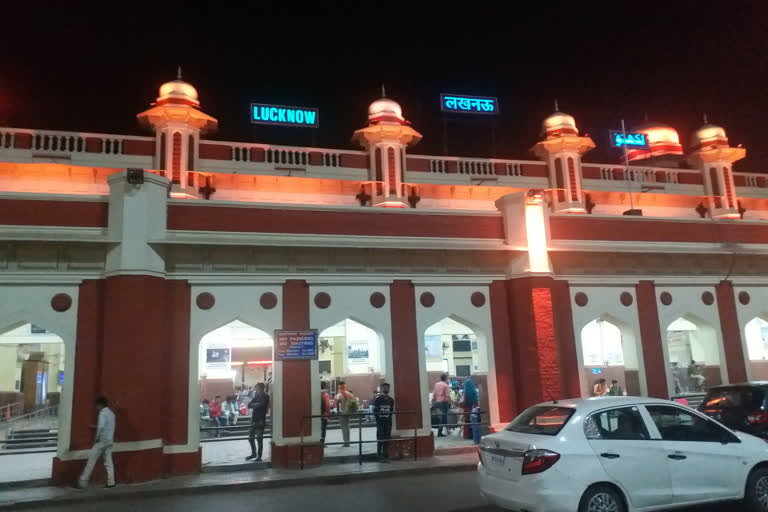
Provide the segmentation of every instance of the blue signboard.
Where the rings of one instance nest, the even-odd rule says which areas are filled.
[[[499,113],[498,99],[494,97],[480,97],[463,95],[449,94],[441,94],[440,98],[441,102],[441,110],[445,112],[494,115]]]
[[[252,103],[250,107],[251,111],[251,123],[256,124],[279,125],[286,126],[309,127],[317,128],[319,125],[319,118],[318,109],[312,108],[297,107],[278,105]]]
[[[596,375],[601,374],[602,374],[602,369],[600,368],[592,368],[591,372]]]
[[[625,147],[628,149],[648,149],[647,135],[643,133],[624,132],[616,130],[611,130],[610,135],[611,147]]]
[[[314,360],[318,359],[318,332],[315,328],[305,330],[276,330],[274,336],[275,360],[304,359],[310,359]]]

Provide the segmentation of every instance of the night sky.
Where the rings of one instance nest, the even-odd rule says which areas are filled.
[[[220,11],[197,11],[192,2],[176,2],[177,9],[110,3],[102,10],[76,10],[68,2],[60,9],[35,4],[35,10],[5,6],[0,33],[0,126],[145,135],[134,117],[154,100],[160,84],[175,77],[177,64],[182,66],[184,78],[198,89],[203,110],[219,120],[219,131],[207,138],[354,149],[349,137],[364,124],[367,105],[378,96],[382,82],[424,139],[411,152],[442,155],[444,140],[439,105],[439,92],[497,96],[502,113],[495,121],[495,149],[490,119],[465,116],[449,120],[447,144],[449,154],[507,158],[532,159],[529,149],[538,139],[543,118],[552,112],[555,97],[563,110],[574,116],[582,134],[589,133],[599,146],[584,159],[612,163],[618,156],[608,147],[607,130],[618,128],[623,116],[631,129],[645,118],[677,127],[685,148],[706,111],[711,122],[725,126],[732,145],[743,144],[748,150],[747,160],[736,165],[743,171],[768,171],[768,145],[765,141],[768,116],[768,1],[756,2],[568,2],[579,8],[566,8],[553,1],[537,11],[522,7],[529,2],[509,3],[507,8],[471,4],[436,3],[427,10],[399,3],[375,3],[375,14],[365,14],[362,2],[338,11],[310,12],[297,4],[291,12],[270,12],[264,1],[249,9],[222,2]],[[250,126],[247,107],[251,101],[320,108],[320,129]]]

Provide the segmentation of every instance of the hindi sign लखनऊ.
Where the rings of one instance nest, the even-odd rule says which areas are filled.
[[[315,329],[307,329],[305,330],[275,330],[274,341],[274,360],[308,359],[313,360],[318,359],[318,331]]]
[[[455,113],[495,115],[499,113],[498,99],[494,97],[481,97],[453,94],[440,94],[441,106],[441,111]]]

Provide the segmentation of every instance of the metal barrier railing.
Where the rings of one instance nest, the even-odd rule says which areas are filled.
[[[418,459],[418,427],[413,427],[413,437],[403,437],[391,438],[384,440],[373,440],[363,441],[362,436],[363,420],[375,413],[367,412],[360,413],[346,414],[342,416],[351,419],[358,418],[357,426],[358,432],[358,462],[362,466],[363,457],[362,445],[372,443],[389,443],[395,441],[413,441],[413,452],[414,460]],[[304,469],[304,445],[305,436],[304,429],[307,419],[323,418],[325,415],[307,415],[302,417],[300,428],[301,432],[300,441],[300,462],[299,460],[300,469]],[[410,414],[412,415],[419,414],[415,411],[394,411],[386,414],[393,416],[400,414]],[[323,446],[329,446],[350,444],[342,441],[340,442],[323,442]]]
[[[213,427],[201,427],[200,432],[231,432],[236,431],[237,433],[246,432],[250,429],[250,423],[242,425],[221,426]],[[200,439],[200,443],[217,442],[228,441],[245,440],[249,439],[249,436],[230,436],[232,435],[224,437],[218,437],[204,439]],[[261,436],[264,439],[272,439],[272,433]],[[271,431],[272,424],[265,424],[265,430]]]

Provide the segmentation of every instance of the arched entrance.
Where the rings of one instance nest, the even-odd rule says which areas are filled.
[[[0,329],[0,482],[35,479],[46,479],[50,477],[52,461],[55,454],[60,430],[59,409],[65,378],[72,379],[71,375],[65,376],[65,343],[60,336],[39,325],[23,321]]]
[[[460,403],[466,381],[470,380],[478,392],[479,404],[484,414],[482,421],[487,424],[489,420],[488,372],[489,368],[486,337],[476,326],[452,314],[429,326],[424,333],[425,361],[429,394],[429,399],[426,406],[430,408],[430,417],[433,427],[440,423],[440,419],[437,408],[431,407],[434,387],[444,372],[447,376],[457,400],[452,404],[448,419],[449,424],[461,423],[469,419],[463,414]],[[447,440],[437,439],[435,447],[439,448],[446,443],[451,444],[462,438],[462,429],[458,427],[456,436],[448,436]]]
[[[626,325],[609,315],[604,315],[587,323],[581,330],[582,372],[581,378],[582,388],[582,396],[594,396],[594,385],[601,379],[605,379],[608,386],[615,380],[622,391],[631,396],[642,396],[643,385],[639,362],[638,349],[633,332]]]
[[[747,350],[748,362],[750,369],[750,380],[768,380],[768,322],[760,317],[755,317],[746,324],[745,329],[745,338]]]
[[[319,332],[319,378],[327,383],[331,401],[331,415],[326,436],[326,443],[337,443],[345,441],[342,426],[335,413],[338,409],[334,399],[338,393],[338,385],[344,381],[346,390],[358,397],[362,411],[368,410],[376,394],[380,384],[385,380],[386,366],[385,345],[383,335],[370,327],[352,318],[347,318]],[[349,422],[351,446],[336,445],[332,444],[325,447],[325,457],[356,453],[359,447],[354,443],[361,435],[364,441],[376,440],[375,422],[373,416],[361,418],[355,418]],[[363,444],[363,453],[376,453],[376,445],[373,443]]]
[[[242,463],[251,450],[246,441],[251,412],[248,405],[257,383],[264,383],[268,394],[272,393],[273,338],[269,333],[239,320],[234,320],[202,336],[199,346],[198,367],[198,381],[200,393],[200,412],[199,423],[203,465]],[[268,461],[270,454],[268,437],[264,449],[263,459]],[[271,420],[268,414],[266,436],[271,434]],[[214,412],[205,416],[205,404],[210,412],[220,409],[220,415]],[[215,399],[218,405],[211,405]]]
[[[670,394],[675,395],[704,392],[709,388],[720,384],[726,381],[725,370],[721,363],[722,359],[722,348],[715,329],[699,318],[694,315],[686,314],[670,323],[666,330],[667,372],[668,383]]]

